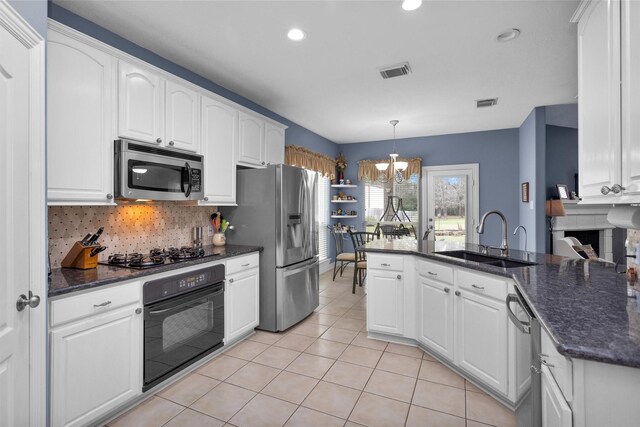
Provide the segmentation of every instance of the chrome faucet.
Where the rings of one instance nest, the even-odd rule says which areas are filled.
[[[525,227],[521,225],[520,225],[514,230],[513,235],[516,235],[519,230],[522,229],[524,233],[524,239],[525,237],[524,244],[524,250],[526,253],[527,249],[527,231]]]
[[[501,256],[507,256],[509,248],[508,249],[507,234],[507,222],[506,218],[503,213],[497,210],[492,210],[485,213],[480,220],[480,224],[476,227],[476,231],[480,234],[484,234],[484,228],[485,222],[488,216],[492,214],[496,214],[501,218],[502,222],[502,239],[501,246],[497,249],[501,249]]]

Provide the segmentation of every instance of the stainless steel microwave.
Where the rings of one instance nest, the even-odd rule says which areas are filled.
[[[115,193],[117,199],[136,200],[181,201],[198,200],[203,199],[203,156],[169,149],[155,147],[127,140],[121,139],[115,141],[114,157],[115,177]]]

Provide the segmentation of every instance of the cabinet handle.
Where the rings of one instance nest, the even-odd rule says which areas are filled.
[[[142,313],[142,309],[140,308],[136,308],[135,313],[139,315],[140,314]]]
[[[438,276],[438,274],[436,273],[434,273],[430,271],[428,271],[428,274],[434,276]]]
[[[231,277],[229,280],[229,283],[233,283],[234,281],[233,277],[232,279]]]
[[[391,265],[387,263],[381,263],[381,266],[385,267],[389,267]]]
[[[157,138],[156,141],[156,143],[160,144],[161,142],[162,144],[162,139],[161,138]]]
[[[448,294],[450,292],[450,288],[444,288],[444,292]]]
[[[175,145],[174,141],[170,141],[169,144],[170,146],[174,146]]]
[[[541,358],[540,360],[542,364],[548,367],[553,368],[556,366],[554,365],[549,363],[544,359]]]
[[[403,277],[401,275],[397,275],[397,279],[401,279]]]
[[[113,302],[109,301],[105,301],[107,302],[104,302],[100,304],[95,304],[92,306],[96,308],[103,307],[110,305]]]
[[[250,263],[248,263],[240,265],[243,267],[247,267],[251,265]]]
[[[113,195],[110,193],[109,192],[106,196],[106,197],[108,200],[112,200],[113,199]]]
[[[207,201],[209,200],[208,197],[203,197],[205,198],[202,200]]]
[[[604,196],[605,195],[609,194],[612,190],[610,187],[606,186],[602,186],[601,188],[601,192]]]
[[[462,295],[461,294],[460,291],[455,291],[455,295],[458,296]]]
[[[476,285],[477,284],[472,284],[472,287],[476,289],[483,290],[485,289],[485,287]]]
[[[265,164],[264,160],[263,162],[261,162],[262,165],[266,165]]]
[[[611,190],[614,194],[618,194],[627,189],[619,184],[615,184],[611,187]]]

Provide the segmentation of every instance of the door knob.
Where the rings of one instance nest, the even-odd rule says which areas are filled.
[[[36,295],[35,296],[30,290],[28,299],[23,293],[18,298],[16,305],[17,311],[22,311],[28,306],[32,308],[36,308],[40,303],[40,297]]]
[[[156,141],[157,144],[162,143],[162,139],[161,138],[157,138]]]
[[[170,146],[174,146],[175,145],[174,141],[170,141],[169,144]]]
[[[616,194],[620,193],[626,189],[627,188],[623,187],[619,184],[615,184],[611,187],[611,191],[615,194]]]
[[[602,186],[601,191],[602,194],[605,195],[609,194],[612,190],[610,187],[606,186]]]
[[[456,296],[460,296],[461,294],[461,292],[460,291],[456,291],[454,292]]]

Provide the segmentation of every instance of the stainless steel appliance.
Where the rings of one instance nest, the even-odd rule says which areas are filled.
[[[150,389],[165,379],[219,348],[223,346],[224,330],[224,288],[225,270],[223,265],[217,265],[209,268],[178,274],[144,283],[143,288],[144,318],[144,360],[143,391]]]
[[[155,267],[187,261],[199,258],[217,256],[220,252],[214,252],[215,249],[209,248],[197,248],[187,247],[175,248],[171,247],[168,249],[160,249],[156,248],[152,249],[146,254],[137,252],[122,254],[117,253],[109,255],[106,262],[99,262],[99,264],[117,267],[121,267],[141,270]]]
[[[198,200],[203,198],[203,156],[169,149],[154,147],[122,139],[115,141],[114,157],[115,179],[115,198],[120,199],[174,201]]]
[[[516,287],[516,293],[508,295],[506,300],[507,310],[509,317],[516,327],[523,333],[531,335],[531,386],[529,394],[521,403],[516,411],[517,427],[542,427],[542,421],[541,359],[541,335],[540,324],[533,312],[524,299]],[[515,303],[517,307],[516,312],[512,311],[511,303]],[[522,317],[526,318],[526,320],[520,319]]]
[[[283,331],[308,316],[319,305],[318,226],[316,213],[317,173],[285,165],[272,165],[266,168],[237,170],[237,207],[220,208],[224,217],[236,227],[228,233],[227,241],[236,244],[250,244],[263,246],[260,262],[260,329],[272,331]]]

